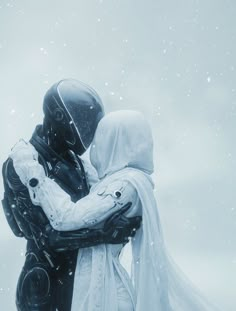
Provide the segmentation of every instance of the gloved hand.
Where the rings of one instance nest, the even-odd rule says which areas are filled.
[[[45,173],[43,168],[38,162],[38,153],[34,147],[30,143],[25,141],[22,138],[12,149],[10,154],[10,158],[13,160],[13,164],[14,168],[20,179],[23,184],[27,186],[29,182],[32,178],[39,180],[37,181],[41,181],[45,178]]]
[[[126,243],[128,242],[130,237],[134,237],[137,230],[140,228],[142,220],[142,216],[131,217],[127,217],[123,214],[128,211],[132,204],[131,202],[126,203],[121,209],[108,218],[104,224],[103,231],[104,238],[106,242],[106,243],[115,244]]]

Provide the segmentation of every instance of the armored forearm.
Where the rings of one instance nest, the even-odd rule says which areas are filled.
[[[136,230],[140,227],[142,218],[140,216],[128,218],[123,215],[131,206],[131,203],[128,203],[118,212],[109,217],[106,221],[96,225],[96,228],[87,228],[81,229],[74,231],[57,231],[48,226],[46,231],[47,239],[49,245],[52,250],[56,251],[60,251],[71,250],[88,247],[96,245],[103,243],[116,244],[126,243],[128,241],[128,237],[131,237],[135,235]]]

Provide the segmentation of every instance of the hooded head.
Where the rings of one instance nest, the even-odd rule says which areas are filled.
[[[141,113],[136,111],[122,110],[124,111],[118,111],[107,114],[99,123],[90,150],[90,157],[92,165],[96,168],[99,178],[103,178],[105,176],[127,167],[139,169],[149,174],[153,173],[153,141],[150,127],[147,121]]]

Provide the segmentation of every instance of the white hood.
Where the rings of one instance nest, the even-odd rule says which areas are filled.
[[[103,178],[105,176],[127,167],[137,168],[149,174],[153,173],[153,141],[150,126],[144,117],[140,112],[127,110],[118,111],[107,114],[99,123],[90,150],[90,157],[92,165],[96,168],[99,178]]]

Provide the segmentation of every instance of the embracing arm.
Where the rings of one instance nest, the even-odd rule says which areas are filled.
[[[28,188],[33,203],[42,207],[54,229],[62,231],[67,231],[91,227],[95,227],[96,225],[123,208],[132,196],[136,196],[135,191],[133,188],[127,185],[124,187],[120,187],[126,189],[122,195],[122,198],[114,196],[114,192],[112,193],[107,192],[100,194],[94,192],[75,203],[72,202],[68,194],[63,191],[54,181],[46,177],[43,169],[37,160],[37,153],[33,147],[28,143],[21,141],[13,150],[11,156],[13,160],[15,169],[21,180]]]
[[[74,203],[71,200],[70,196],[65,192],[52,180],[45,176],[37,179],[39,183],[34,187],[28,185],[28,187],[31,197],[33,203],[42,207],[52,226],[55,230],[64,231],[74,230],[83,228],[87,228],[101,222],[120,209],[120,205],[116,203],[112,196],[100,197],[96,193],[92,193],[85,197]]]

